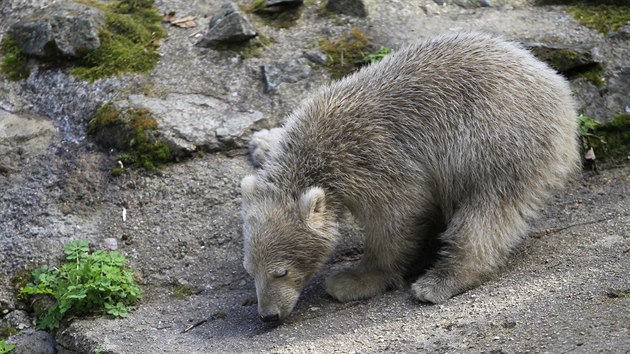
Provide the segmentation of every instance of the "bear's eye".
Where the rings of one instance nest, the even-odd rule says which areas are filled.
[[[273,272],[273,276],[276,278],[280,278],[286,276],[288,274],[288,270],[286,269],[278,269]]]

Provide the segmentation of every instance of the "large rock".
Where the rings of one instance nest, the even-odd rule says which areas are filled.
[[[7,343],[15,345],[15,349],[10,353],[15,354],[52,354],[56,353],[54,338],[48,332],[29,329],[21,332],[16,335],[9,337],[6,341]]]
[[[246,138],[252,130],[260,128],[264,124],[263,113],[256,111],[238,111],[228,104],[212,97],[192,94],[188,95],[173,93],[163,99],[141,95],[129,95],[129,103],[132,108],[144,108],[151,111],[158,124],[158,129],[169,144],[179,149],[187,151],[194,151],[199,149],[212,151],[246,147]]]
[[[367,5],[364,0],[328,0],[326,6],[326,10],[330,12],[335,13],[358,17],[368,17],[368,9]]]
[[[11,26],[7,33],[16,40],[24,54],[42,57],[59,54],[71,57],[79,57],[100,47],[99,31],[105,22],[104,15],[99,11],[88,6],[72,2],[61,2],[36,11],[34,15]]]
[[[209,24],[208,31],[197,44],[200,46],[207,47],[222,44],[231,44],[244,42],[256,36],[257,33],[237,5],[231,2],[225,2],[220,8],[217,14],[212,17]]]
[[[15,171],[20,168],[22,162],[45,151],[48,147],[50,143],[52,135],[57,132],[51,120],[19,116],[0,109],[0,174],[7,174]]]

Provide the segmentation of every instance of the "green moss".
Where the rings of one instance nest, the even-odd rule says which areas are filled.
[[[100,9],[105,14],[106,24],[99,34],[101,45],[97,50],[89,53],[79,60],[76,67],[70,73],[84,80],[91,81],[127,72],[146,73],[155,67],[160,57],[158,52],[159,40],[165,36],[165,31],[160,25],[162,17],[155,7],[153,0],[123,0],[104,3],[96,0],[78,0],[82,3]]]
[[[19,333],[19,330],[11,326],[7,325],[0,327],[0,340],[6,339],[11,336],[15,335]]]
[[[581,2],[571,6],[567,7],[567,11],[581,24],[594,29],[603,34],[616,31],[623,26],[630,25],[630,5],[626,2],[613,2],[610,4],[596,4],[585,2]]]
[[[590,67],[585,70],[580,71],[576,72],[569,77],[580,77],[584,78],[590,82],[594,85],[601,88],[606,86],[606,82],[602,74],[603,69],[601,65],[597,64]]]
[[[3,58],[0,69],[10,80],[15,81],[27,78],[30,73],[27,66],[28,62],[28,57],[20,52],[19,46],[11,36],[5,34],[5,36],[0,44],[0,53],[2,54]]]
[[[180,299],[196,294],[193,290],[189,285],[185,284],[180,284],[175,287],[173,291],[173,296],[178,299]]]
[[[357,70],[361,65],[365,64],[364,58],[369,55],[373,48],[367,36],[360,30],[356,28],[352,28],[349,32],[339,37],[330,37],[320,40],[320,50],[328,56],[326,67],[330,72],[333,79],[339,79]]]
[[[159,139],[159,134],[156,130],[158,126],[150,111],[143,109],[129,109],[121,110],[110,104],[106,104],[97,112],[88,125],[88,132],[98,144],[107,149],[114,149],[120,152],[118,159],[127,167],[139,167],[148,170],[152,170],[161,165],[174,160],[176,157],[167,144]],[[112,175],[121,175],[124,170],[118,167],[112,170]]]

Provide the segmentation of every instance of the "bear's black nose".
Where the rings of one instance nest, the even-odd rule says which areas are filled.
[[[260,316],[261,320],[264,322],[275,322],[279,320],[279,315],[277,314],[272,315]]]

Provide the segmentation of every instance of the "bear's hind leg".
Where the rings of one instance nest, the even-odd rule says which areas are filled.
[[[388,289],[401,287],[404,283],[404,275],[410,259],[412,259],[416,250],[415,233],[413,217],[403,222],[388,221],[396,219],[379,219],[374,223],[365,227],[366,234],[363,257],[357,266],[340,272],[328,278],[325,285],[329,295],[342,302],[370,298],[384,292]]]
[[[522,212],[515,206],[506,207],[500,205],[493,207],[481,203],[477,205],[462,206],[451,219],[446,230],[440,237],[444,244],[437,263],[412,285],[412,290],[416,298],[421,301],[435,303],[440,303],[453,296],[479,285],[504,263],[511,250],[516,246],[523,237],[527,228]]]

